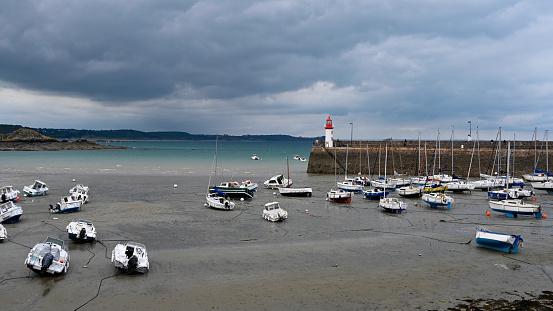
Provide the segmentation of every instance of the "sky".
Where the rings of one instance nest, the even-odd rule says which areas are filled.
[[[103,0],[0,0],[0,124],[16,124],[36,128],[63,128],[103,130],[132,129],[143,131],[182,131],[194,134],[280,134],[309,137],[323,136],[326,119],[331,116],[334,126],[334,137],[340,139],[416,139],[420,132],[422,139],[435,139],[439,130],[442,139],[469,139],[496,139],[500,126],[503,139],[532,140],[536,127],[541,140],[553,121],[553,1],[467,0],[345,0],[341,1],[319,0],[208,0],[204,1],[160,0],[107,1]]]

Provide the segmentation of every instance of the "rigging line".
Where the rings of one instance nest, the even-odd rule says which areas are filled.
[[[80,306],[73,310],[75,311],[83,307],[87,304],[91,302],[93,300],[98,297],[102,286],[103,281],[110,278],[117,276],[117,274],[114,274],[114,275],[102,278],[100,281],[96,295],[92,298]]]
[[[281,238],[287,235],[288,231],[289,230],[287,230],[280,225],[275,223],[275,226],[283,230],[284,230],[285,234],[284,232],[284,235],[281,236]]]
[[[59,231],[66,232],[66,230],[63,230],[52,224],[44,221],[40,221],[47,225],[49,225],[59,230]]]
[[[17,233],[13,235],[12,234],[12,238],[20,234],[29,230],[34,229],[43,225],[45,224],[40,224],[38,225],[37,225],[33,227],[28,228]]]
[[[106,258],[111,260],[111,257],[108,257],[108,249],[106,245],[101,241],[100,240],[96,240],[97,242],[103,246],[104,246],[105,250],[105,256]],[[104,240],[107,241],[115,241],[113,240]]]

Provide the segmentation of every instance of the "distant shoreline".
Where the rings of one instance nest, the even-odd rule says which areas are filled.
[[[130,147],[121,146],[101,145],[94,142],[81,140],[72,142],[66,141],[0,141],[0,151],[49,151],[72,150],[92,150],[115,149],[130,149]]]

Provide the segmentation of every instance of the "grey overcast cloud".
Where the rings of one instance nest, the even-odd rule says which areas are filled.
[[[110,129],[134,129],[144,131],[183,131],[195,134],[282,134],[311,137],[324,135],[325,120],[330,116],[334,121],[336,139],[349,139],[353,128],[353,139],[416,138],[434,139],[440,129],[442,139],[449,139],[454,125],[456,139],[466,139],[470,130],[475,140],[477,125],[481,139],[494,139],[501,126],[504,139],[530,140],[537,126],[540,140],[553,119],[553,1],[465,0],[461,1],[413,0],[385,1],[370,0],[196,1],[169,0],[133,1],[6,0],[0,2],[0,89],[1,123],[41,128]]]

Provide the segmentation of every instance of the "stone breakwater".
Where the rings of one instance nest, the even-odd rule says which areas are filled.
[[[312,148],[308,164],[307,173],[326,174],[334,174],[335,170],[343,175],[346,168],[346,149],[347,151],[347,168],[349,176],[353,176],[360,172],[365,176],[373,174],[384,176],[385,154],[385,147],[388,147],[387,172],[388,176],[395,171],[401,174],[417,176],[419,151],[418,141],[352,141],[335,141],[335,147],[329,148],[323,147],[325,141],[317,141]],[[451,175],[452,159],[453,154],[453,173],[460,177],[467,177],[470,168],[470,177],[478,177],[480,173],[491,174],[498,172],[498,150],[501,150],[501,171],[506,173],[507,151],[507,142],[485,141],[475,142],[455,141],[452,148],[451,141],[440,141],[438,147],[435,141],[421,141],[420,160],[423,173],[428,168],[429,174],[443,172]],[[533,171],[536,158],[538,158],[537,168],[545,171],[547,164],[547,156],[544,143],[540,141],[517,141],[511,143],[511,159],[509,171],[517,177]]]

